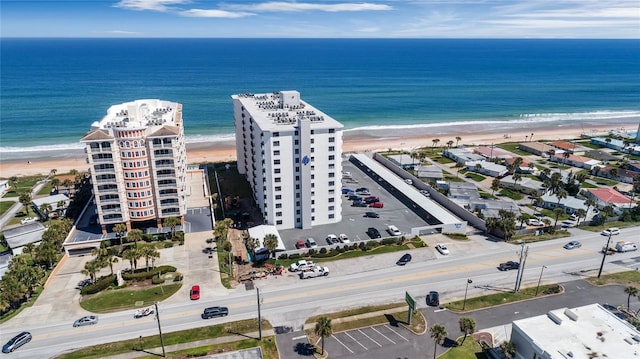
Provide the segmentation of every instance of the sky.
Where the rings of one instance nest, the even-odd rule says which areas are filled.
[[[224,1],[194,0],[1,0],[0,5],[0,37],[64,37],[95,38],[99,37],[134,38],[372,38],[580,38],[594,39],[607,38],[640,39],[640,0],[361,0],[306,0],[294,1],[228,0]]]

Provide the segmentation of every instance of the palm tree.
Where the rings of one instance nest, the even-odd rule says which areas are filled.
[[[516,173],[512,176],[514,183],[514,190],[516,190],[516,186],[517,182],[521,180],[522,179],[522,175],[520,173]]]
[[[66,201],[65,200],[61,200],[57,202],[56,207],[56,211],[58,212],[59,216],[61,216],[65,209],[66,205]]]
[[[458,145],[459,141],[460,141],[463,139],[459,136],[457,136],[455,137],[456,141],[456,148]]]
[[[71,187],[73,185],[73,181],[70,180],[72,179],[66,178],[62,183],[62,184],[67,190],[68,191]]]
[[[585,200],[585,204],[587,205],[587,208],[586,212],[588,213],[590,208],[596,206],[596,202],[593,199],[589,198]]]
[[[137,246],[137,241],[141,240],[143,236],[143,232],[139,229],[132,229],[132,230],[128,232],[127,239],[130,243],[130,241],[134,241],[135,245],[136,248]]]
[[[563,160],[564,158],[563,164],[566,165],[566,161],[568,160],[571,155],[569,151],[565,151],[563,154]]]
[[[529,215],[524,213],[521,213],[518,217],[517,219],[520,223],[520,228],[522,228],[524,227],[524,223],[529,219]]]
[[[562,200],[567,198],[568,197],[568,193],[565,189],[561,188],[559,188],[556,193],[555,195],[556,195],[558,202],[557,200],[557,205],[559,205]]]
[[[432,140],[432,153],[434,148],[439,142],[441,142],[439,141],[441,140],[436,138]]]
[[[157,258],[161,255],[159,253],[153,245],[145,245],[140,248],[139,252],[140,256],[145,258],[146,270],[149,271],[149,260],[152,258]]]
[[[577,217],[577,221],[576,225],[579,225],[580,221],[581,217],[582,218],[586,219],[586,213],[585,209],[581,208],[578,208],[575,213]]]
[[[267,250],[270,254],[275,254],[275,249],[277,248],[278,244],[278,237],[274,234],[270,233],[265,236],[263,241],[263,245]]]
[[[47,221],[49,218],[49,214],[53,209],[52,205],[48,203],[44,203],[40,205],[39,209],[44,215]]]
[[[174,237],[175,237],[176,230],[177,224],[178,226],[181,222],[179,218],[177,217],[168,217],[170,218],[166,218],[164,221],[165,226],[167,226],[171,228],[172,239]]]
[[[476,323],[474,319],[469,317],[463,317],[459,319],[459,324],[461,332],[463,332],[464,336],[462,343],[463,344],[469,334],[471,334],[475,332]]]
[[[491,195],[493,196],[496,190],[497,191],[500,187],[500,179],[496,178],[495,177],[492,181],[491,188],[492,192]]]
[[[122,258],[129,261],[130,263],[130,269],[132,273],[133,273],[136,266],[136,262],[137,258],[139,258],[137,251],[137,249],[132,247],[126,250],[122,253]]]
[[[97,260],[92,260],[85,263],[84,267],[81,271],[82,274],[87,275],[89,276],[92,283],[95,282],[96,276],[96,274],[101,268]]]
[[[538,208],[543,206],[544,205],[544,201],[541,197],[537,196],[533,198],[534,212],[534,217],[538,211]]]
[[[592,169],[594,175],[597,177],[601,169],[602,168],[598,166],[594,166]]]
[[[611,168],[609,172],[609,175],[611,179],[616,180],[616,179],[618,176],[618,169],[616,168]]]
[[[58,191],[58,187],[60,184],[60,179],[58,178],[53,178],[50,182],[53,187],[55,188],[56,192]]]
[[[450,149],[454,142],[453,140],[449,140],[447,143],[448,148]]]
[[[115,233],[120,243],[120,246],[122,246],[122,240],[127,230],[127,228],[125,224],[123,223],[119,223],[115,225],[114,224],[113,230]]]
[[[505,341],[500,344],[500,348],[505,356],[509,359],[515,358],[514,357],[516,352],[516,348],[514,343],[511,341]]]
[[[29,213],[29,207],[31,206],[32,202],[31,194],[27,192],[26,192],[19,195],[19,201],[25,208],[26,214],[28,217]]]
[[[321,337],[321,350],[322,350],[321,354],[324,355],[324,342],[326,337],[330,337],[332,334],[332,326],[331,319],[325,316],[321,316],[315,326],[314,331],[315,334]]]
[[[250,237],[246,239],[245,244],[247,248],[252,255],[253,256],[255,256],[255,249],[258,247],[259,243],[258,239],[253,237]]]
[[[627,308],[629,311],[630,307],[630,300],[631,296],[635,296],[638,295],[638,288],[637,288],[633,286],[627,286],[624,290],[624,292],[628,295],[627,304]]]
[[[543,218],[542,221],[547,229],[549,228],[551,224],[551,220],[548,218]]]
[[[445,327],[442,325],[438,324],[434,324],[430,329],[430,335],[431,337],[434,341],[436,345],[434,347],[434,359],[436,358],[437,350],[437,345],[441,343],[447,336],[447,332]]]
[[[553,212],[555,216],[554,228],[554,230],[557,225],[558,220],[560,215],[564,213],[565,213],[564,209],[560,208],[561,207],[557,207],[555,208],[554,208]]]
[[[490,218],[486,218],[485,223],[487,229],[487,233],[490,233],[495,229],[499,227],[498,218],[494,217],[488,217]]]
[[[51,176],[55,176],[57,172],[57,169],[52,169],[51,168],[50,173]]]

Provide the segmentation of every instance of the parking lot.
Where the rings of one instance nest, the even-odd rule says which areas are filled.
[[[402,353],[403,357],[423,357],[419,349],[414,347],[413,342],[417,340],[418,336],[399,326],[393,326],[388,324],[373,326],[336,333],[325,340],[325,349],[330,353],[330,357],[339,358],[352,358],[379,357],[394,358],[398,357],[398,353]]]
[[[295,249],[295,243],[299,240],[305,240],[310,237],[315,239],[319,246],[328,245],[326,239],[329,234],[338,235],[342,233],[347,235],[351,242],[366,241],[370,239],[366,232],[369,227],[375,227],[383,237],[391,236],[386,230],[387,226],[393,224],[403,233],[408,233],[412,227],[427,225],[428,224],[415,213],[409,209],[373,179],[361,171],[351,162],[346,159],[343,163],[343,172],[351,172],[351,179],[343,179],[343,186],[354,190],[361,187],[365,187],[370,190],[370,195],[378,197],[383,204],[384,208],[352,207],[352,201],[348,200],[347,195],[342,195],[342,222],[333,224],[314,226],[313,228],[304,230],[300,229],[288,229],[278,231],[287,249]],[[371,211],[379,214],[380,218],[371,218],[365,217],[365,213]]]

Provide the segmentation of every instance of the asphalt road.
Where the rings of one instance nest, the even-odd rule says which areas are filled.
[[[495,268],[501,261],[517,259],[519,247],[505,244],[484,251],[456,252],[436,260],[414,261],[403,267],[395,266],[397,253],[375,256],[377,267],[364,270],[354,267],[352,273],[299,281],[291,280],[256,282],[263,297],[262,314],[275,326],[290,326],[298,329],[308,316],[369,305],[403,301],[405,290],[413,295],[421,307],[425,307],[425,295],[430,290],[439,290],[442,302],[463,298],[467,278],[473,278],[473,287],[469,286],[469,297],[512,288],[517,272],[500,272]],[[48,357],[66,350],[102,343],[157,334],[157,325],[153,318],[134,319],[131,311],[100,315],[99,325],[80,328],[71,328],[72,318],[67,321],[48,322],[45,315],[40,325],[24,328],[11,321],[0,326],[0,342],[5,342],[21,330],[29,330],[33,335],[33,341],[7,357],[23,358]],[[576,230],[578,234],[570,239],[582,241],[583,247],[569,251],[562,248],[566,240],[535,243],[530,245],[523,285],[536,285],[543,265],[547,267],[544,271],[542,283],[571,281],[596,274],[602,257],[598,251],[607,239],[599,234]],[[204,326],[214,323],[257,317],[256,291],[239,291],[228,295],[192,302],[187,300],[160,305],[160,318],[164,332]],[[627,270],[639,262],[637,251],[608,256],[605,271]],[[219,319],[203,320],[199,317],[203,308],[211,305],[224,305],[230,307],[230,316]],[[626,230],[616,240],[636,238],[640,237],[640,227]],[[433,251],[432,247],[420,250]]]

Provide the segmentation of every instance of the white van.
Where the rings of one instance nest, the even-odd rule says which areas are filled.
[[[637,250],[637,246],[635,243],[631,242],[618,242],[615,247],[617,252],[621,252],[621,253],[630,251],[634,251]]]
[[[602,231],[601,234],[606,236],[613,235],[619,235],[620,233],[620,232],[619,228],[613,227],[611,228],[609,228]]]

